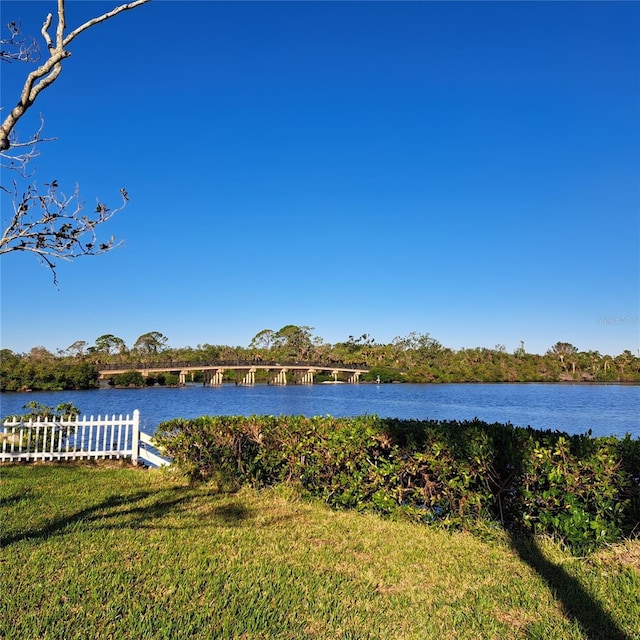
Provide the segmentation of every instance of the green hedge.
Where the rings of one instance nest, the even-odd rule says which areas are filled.
[[[498,522],[512,530],[553,534],[579,552],[638,533],[640,514],[640,440],[573,435],[474,421],[452,422],[383,419],[373,416],[350,418],[287,416],[207,416],[191,420],[177,419],[162,423],[155,434],[158,443],[182,470],[193,478],[216,479],[226,485],[237,486],[247,482],[258,488],[285,482],[298,484],[305,494],[323,499],[334,507],[372,510],[387,515],[403,514],[416,520],[465,528],[479,521]]]

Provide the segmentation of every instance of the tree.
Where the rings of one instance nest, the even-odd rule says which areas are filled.
[[[162,333],[155,331],[151,331],[140,336],[136,341],[134,345],[134,350],[140,354],[156,354],[164,348],[168,340]]]
[[[98,337],[95,341],[94,351],[108,355],[115,354],[121,354],[125,353],[127,349],[124,340],[111,334],[105,334]]]
[[[68,347],[67,347],[66,351],[69,355],[81,358],[84,354],[85,350],[87,346],[87,342],[83,340],[78,340]]]
[[[48,350],[43,346],[36,346],[31,349],[26,356],[32,360],[38,360],[51,361],[54,359],[54,355]]]
[[[517,357],[522,358],[526,356],[525,344],[523,340],[520,340],[519,347],[514,350],[514,355]]]
[[[336,360],[345,364],[362,364],[368,362],[372,356],[377,346],[370,334],[365,333],[357,338],[350,334],[346,342],[336,343],[333,349]]]
[[[619,369],[621,375],[624,374],[625,370],[629,365],[633,363],[634,357],[630,350],[625,350],[614,358],[614,362]]]
[[[122,356],[128,353],[128,350],[124,340],[111,334],[104,334],[96,338],[94,346],[88,347],[87,352],[91,357],[91,361],[97,364],[110,361],[112,355],[117,356]]]
[[[41,93],[55,82],[62,70],[63,61],[70,56],[69,46],[76,37],[85,31],[123,12],[145,4],[151,0],[136,0],[119,6],[82,24],[71,31],[67,30],[65,0],[57,0],[57,22],[54,35],[50,32],[54,18],[49,12],[40,30],[46,46],[45,61],[27,74],[17,103],[0,124],[0,168],[12,170],[15,176],[9,185],[0,185],[3,195],[11,201],[11,206],[3,206],[2,233],[0,240],[0,255],[18,251],[31,253],[52,272],[54,284],[57,284],[56,261],[61,260],[72,260],[80,256],[104,254],[119,245],[113,237],[101,242],[97,239],[96,228],[106,222],[126,205],[129,198],[124,187],[120,191],[122,203],[114,210],[99,200],[92,215],[86,215],[77,186],[70,196],[63,193],[55,179],[43,184],[43,189],[29,179],[28,164],[38,153],[38,145],[50,139],[42,138],[43,122],[40,118],[40,126],[30,139],[19,141],[14,128],[34,104]],[[35,41],[25,38],[18,23],[14,21],[8,24],[9,37],[0,39],[0,60],[6,63],[21,62],[33,65],[40,61],[40,49]]]
[[[302,360],[308,359],[314,351],[314,343],[312,340],[312,335],[313,327],[292,325],[286,325],[273,335],[273,346],[278,349],[281,358],[285,359]]]
[[[418,363],[424,363],[433,359],[433,358],[442,347],[438,341],[431,337],[429,333],[421,333],[413,331],[404,337],[401,336],[395,337],[391,344],[394,351],[395,364],[404,368],[410,368],[414,366]]]
[[[578,353],[578,349],[570,343],[564,342],[558,342],[548,350],[546,355],[550,356],[555,357],[561,362],[562,366],[566,369],[565,360],[570,357],[574,356]]]
[[[270,329],[264,329],[257,333],[252,339],[249,345],[249,349],[260,349],[269,350],[274,342],[276,332]]]

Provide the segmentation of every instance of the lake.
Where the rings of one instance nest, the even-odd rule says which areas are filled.
[[[509,422],[513,425],[564,431],[573,434],[592,430],[594,436],[610,435],[640,437],[640,385],[592,384],[364,384],[267,386],[261,385],[245,387],[226,384],[219,387],[192,385],[178,388],[110,389],[75,391],[16,393],[0,393],[0,415],[4,416],[22,413],[24,404],[33,400],[51,407],[69,401],[87,415],[130,414],[136,409],[140,409],[142,429],[151,434],[161,421],[179,417],[189,418],[204,415],[318,415],[349,416],[376,414],[383,417],[448,420],[468,420],[476,418],[489,422]]]

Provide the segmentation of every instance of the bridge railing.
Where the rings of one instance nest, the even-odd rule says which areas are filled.
[[[98,365],[102,371],[117,370],[134,370],[155,369],[176,370],[189,368],[193,369],[200,367],[208,368],[217,367],[222,368],[227,367],[272,367],[276,368],[299,367],[315,368],[325,370],[335,369],[356,370],[368,370],[367,365],[347,364],[336,362],[328,363],[297,361],[292,362],[257,360],[223,360],[219,361],[175,361],[108,363]]]

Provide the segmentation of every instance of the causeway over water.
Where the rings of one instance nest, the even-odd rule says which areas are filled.
[[[354,384],[358,383],[361,375],[369,372],[368,368],[354,365],[292,362],[288,363],[256,361],[221,361],[219,362],[178,362],[156,363],[139,363],[104,365],[100,372],[100,379],[106,379],[112,376],[132,371],[140,372],[144,376],[160,373],[173,373],[179,376],[179,383],[185,385],[191,372],[204,372],[204,386],[218,386],[222,384],[225,372],[231,370],[243,372],[238,384],[245,386],[255,384],[257,370],[268,371],[268,383],[274,385],[286,385],[289,372],[293,373],[297,384],[313,384],[315,375],[319,373],[331,375],[334,383],[343,382]]]

